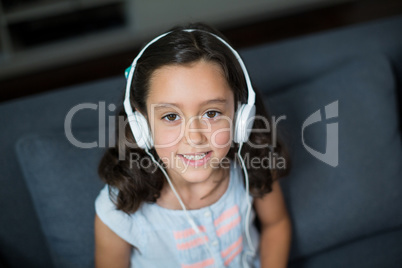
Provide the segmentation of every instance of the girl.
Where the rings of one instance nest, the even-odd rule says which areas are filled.
[[[115,148],[110,148],[105,154],[99,166],[99,174],[106,184],[95,201],[96,212],[95,223],[95,267],[189,267],[286,267],[290,245],[291,225],[277,178],[287,175],[289,164],[282,142],[273,145],[267,127],[271,122],[259,96],[255,97],[246,69],[237,54],[216,30],[203,24],[194,24],[187,27],[177,27],[149,42],[136,58],[127,73],[128,77],[124,107],[118,115],[117,140]],[[266,166],[265,158],[273,156],[282,160],[282,167]],[[256,212],[260,231],[253,221]]]

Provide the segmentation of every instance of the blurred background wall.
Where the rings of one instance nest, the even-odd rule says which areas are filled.
[[[402,1],[397,0],[246,0],[90,0],[0,0],[0,102],[95,79],[121,74],[135,56],[141,44],[150,38],[178,24],[200,21],[212,24],[226,34],[236,48],[244,47],[266,42],[272,42],[304,34],[392,15],[402,13]]]

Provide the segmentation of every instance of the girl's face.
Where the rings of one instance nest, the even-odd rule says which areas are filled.
[[[221,161],[227,154],[230,148],[232,140],[232,125],[234,114],[234,95],[224,76],[221,67],[215,63],[202,60],[188,65],[168,65],[156,70],[151,78],[149,93],[147,100],[147,111],[156,151],[164,163],[170,176],[179,184],[203,182],[210,178],[214,179],[221,174]]]

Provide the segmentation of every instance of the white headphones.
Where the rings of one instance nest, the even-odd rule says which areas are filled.
[[[172,32],[167,32],[151,40],[139,53],[125,73],[127,80],[124,104],[124,108],[127,115],[129,124],[134,137],[138,146],[143,149],[151,149],[153,146],[153,142],[152,135],[145,117],[137,111],[133,112],[130,102],[130,92],[133,76],[138,60],[149,46],[158,40]],[[219,40],[229,48],[237,59],[242,69],[246,81],[248,92],[248,99],[247,104],[243,104],[239,106],[235,116],[234,137],[234,143],[242,143],[248,141],[249,136],[253,125],[255,113],[255,93],[252,87],[248,72],[240,56],[225,40],[214,34],[203,30],[193,29],[186,29],[182,31],[189,32],[198,31],[207,33],[213,36]]]

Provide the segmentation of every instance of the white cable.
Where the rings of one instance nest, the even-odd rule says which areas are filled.
[[[148,150],[149,149],[145,149],[145,152],[149,155],[152,160],[159,168],[162,172],[166,178],[172,190],[179,202],[186,216],[189,223],[198,236],[204,241],[208,251],[208,252],[214,260],[215,259],[212,253],[212,251],[207,240],[206,239],[206,234],[203,236],[198,226],[197,226],[192,218],[186,209],[185,206],[176,190],[175,189],[168,175],[162,166],[156,161],[154,157]]]
[[[247,241],[248,244],[251,251],[249,251],[245,252],[245,255],[250,255],[248,256],[254,257],[256,251],[252,243],[250,234],[249,225],[251,209],[251,203],[249,197],[249,182],[248,173],[243,159],[240,153],[243,145],[243,143],[239,143],[238,156],[241,163],[245,178],[246,194],[247,209],[245,223],[245,233]],[[243,266],[244,267],[249,267],[248,263],[246,258],[242,258]]]

